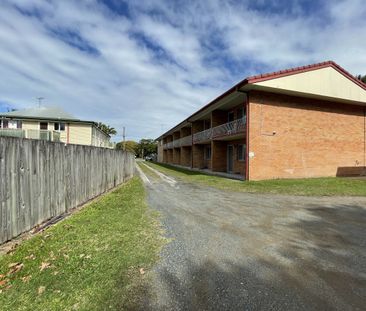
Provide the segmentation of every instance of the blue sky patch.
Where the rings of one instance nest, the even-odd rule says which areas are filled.
[[[52,35],[54,37],[62,41],[70,46],[88,54],[95,56],[99,56],[100,55],[100,51],[80,35],[78,32],[68,29],[56,28],[58,29],[49,29],[49,31]]]

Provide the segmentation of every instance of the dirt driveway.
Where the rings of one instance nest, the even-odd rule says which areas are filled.
[[[366,198],[347,198],[325,197],[320,198],[253,194],[227,192],[193,184],[176,181],[172,177],[150,173],[145,180],[150,207],[161,212],[163,225],[167,236],[172,241],[162,251],[161,260],[154,270],[150,298],[146,299],[144,310],[364,310],[366,303]]]

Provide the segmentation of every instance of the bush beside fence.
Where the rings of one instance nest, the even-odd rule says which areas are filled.
[[[78,206],[120,184],[134,175],[135,159],[133,153],[96,147],[77,145],[66,145],[62,143],[7,137],[0,137],[0,243],[7,241],[32,228],[48,219],[60,215],[69,210]]]

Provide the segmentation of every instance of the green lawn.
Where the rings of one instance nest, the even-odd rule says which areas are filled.
[[[212,176],[198,172],[175,167],[164,164],[145,162],[147,164],[163,173],[184,181],[193,182],[225,190],[233,191],[259,193],[270,193],[296,195],[315,196],[332,196],[336,195],[343,196],[366,196],[366,179],[340,178],[320,178],[298,179],[283,179],[259,181],[238,181],[216,176]]]
[[[143,185],[139,178],[133,178],[129,182],[97,200],[65,220],[24,242],[11,253],[0,257],[0,310],[133,310],[145,296],[147,276],[146,272],[158,258],[158,252],[164,242],[162,238],[156,215],[147,210]]]

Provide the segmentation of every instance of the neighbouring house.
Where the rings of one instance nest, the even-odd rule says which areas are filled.
[[[366,175],[366,84],[358,80],[333,61],[325,62],[246,78],[158,138],[158,161],[212,172],[226,173],[233,177],[249,180],[359,175]]]
[[[110,141],[110,136],[98,128],[96,122],[90,121],[80,120],[68,113],[57,107],[41,107],[2,113],[0,113],[0,136],[9,136],[33,139],[40,139],[71,144],[88,145],[109,148],[113,148],[113,145]]]

